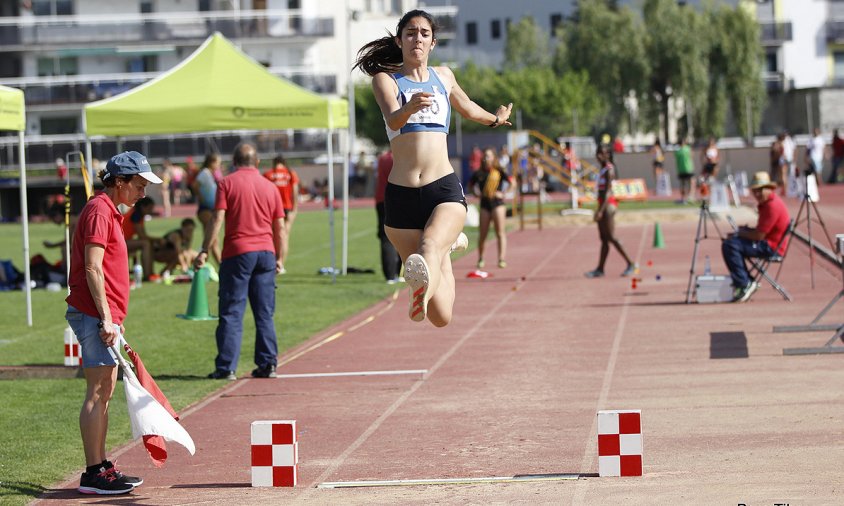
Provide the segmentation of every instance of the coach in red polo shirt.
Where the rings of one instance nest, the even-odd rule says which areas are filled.
[[[788,228],[790,221],[788,210],[783,202],[774,191],[776,184],[772,183],[767,172],[756,172],[750,186],[758,205],[758,219],[756,227],[741,226],[735,233],[729,235],[722,243],[722,255],[731,275],[734,289],[733,302],[746,302],[758,288],[757,283],[750,279],[745,261],[747,257],[768,258],[776,254],[784,254],[788,240],[782,240]]]
[[[262,176],[258,169],[257,153],[254,145],[243,143],[236,147],[233,157],[234,171],[220,182],[217,189],[214,220],[195,262],[196,267],[201,267],[207,259],[209,245],[216,241],[221,225],[225,222],[225,233],[219,275],[219,318],[216,334],[218,353],[215,360],[215,371],[209,374],[209,378],[234,380],[240,353],[245,307],[248,298],[256,324],[255,362],[257,368],[251,372],[253,377],[276,377],[277,353],[277,340],[273,320],[275,305],[275,276],[283,270],[282,254],[286,240],[284,214],[281,198],[274,184]]]
[[[109,495],[129,492],[144,480],[121,474],[106,457],[104,449],[108,425],[108,404],[113,392],[117,376],[116,362],[106,348],[116,344],[124,330],[122,325],[128,309],[129,289],[128,255],[122,227],[123,218],[117,208],[120,204],[132,206],[145,195],[145,188],[150,182],[158,184],[162,182],[151,170],[147,159],[139,153],[132,151],[113,156],[99,176],[106,189],[88,201],[79,216],[72,241],[68,303],[66,317],[80,344],[87,389],[79,420],[87,469],[81,476],[79,489],[80,493]]]

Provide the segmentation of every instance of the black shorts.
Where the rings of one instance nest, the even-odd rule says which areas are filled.
[[[492,212],[496,207],[504,205],[504,201],[499,198],[487,199],[489,198],[482,197],[480,200],[480,208]]]
[[[385,225],[392,228],[403,229],[424,229],[436,206],[443,203],[454,202],[467,206],[462,186],[456,174],[452,173],[424,186],[417,188],[406,187],[393,184],[388,182],[385,191]]]

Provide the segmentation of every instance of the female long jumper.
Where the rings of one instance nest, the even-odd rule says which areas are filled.
[[[385,232],[405,263],[405,277],[410,287],[409,317],[414,321],[430,320],[435,326],[442,327],[451,321],[455,296],[455,284],[449,252],[467,247],[467,240],[462,230],[466,214],[466,203],[462,186],[449,161],[446,142],[452,108],[465,118],[494,128],[509,124],[512,104],[499,106],[495,114],[486,111],[467,96],[448,67],[428,67],[428,58],[436,43],[437,26],[430,14],[418,9],[405,14],[398,23],[396,36],[390,35],[369,43],[360,50],[355,66],[371,77],[374,94],[383,115],[394,158],[394,164],[385,193]]]

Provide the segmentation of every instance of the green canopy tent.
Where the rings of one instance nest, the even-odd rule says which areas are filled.
[[[329,203],[334,201],[332,135],[334,130],[347,128],[349,124],[347,100],[322,96],[278,77],[236,47],[221,34],[215,32],[193,54],[169,71],[146,83],[114,97],[86,104],[84,117],[88,160],[91,159],[90,137],[140,135],[237,130],[328,129],[327,143],[329,191]],[[329,206],[332,266],[335,272],[333,204]]]
[[[0,130],[9,131],[19,131],[20,192],[20,204],[21,220],[23,227],[23,259],[25,278],[25,289],[27,324],[32,327],[31,283],[30,266],[27,195],[25,151],[25,142],[24,138],[25,128],[25,102],[24,95],[21,90],[0,85]]]

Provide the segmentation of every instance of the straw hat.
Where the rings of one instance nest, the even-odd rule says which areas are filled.
[[[767,188],[776,188],[777,186],[775,183],[771,182],[768,172],[760,171],[755,173],[751,181],[750,185],[750,189]]]

